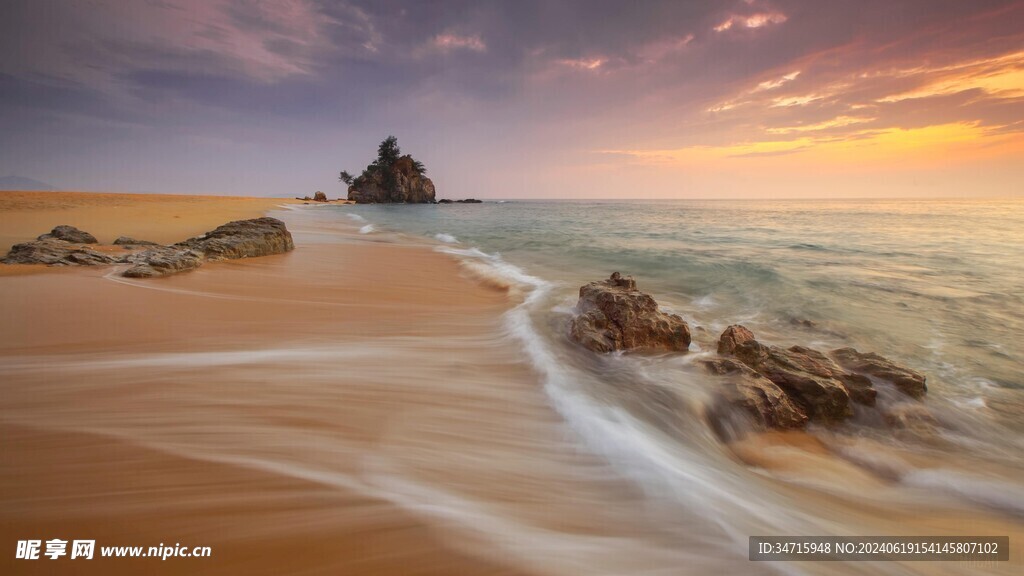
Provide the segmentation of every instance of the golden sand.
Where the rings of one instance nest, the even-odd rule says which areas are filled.
[[[231,220],[259,217],[267,211],[283,204],[300,202],[288,199],[216,196],[104,193],[0,191],[0,252],[6,253],[12,244],[33,239],[59,225],[71,225],[95,235],[101,244],[111,244],[118,236],[128,236],[137,239],[169,244],[203,233]]]

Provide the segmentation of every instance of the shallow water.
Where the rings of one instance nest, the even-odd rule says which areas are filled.
[[[1013,542],[1024,536],[1020,414],[1020,263],[1013,252],[1021,204],[909,204],[894,218],[896,204],[512,203],[464,206],[311,207],[282,212],[299,248],[292,254],[219,265],[155,282],[126,280],[93,271],[71,272],[59,285],[44,275],[8,279],[2,312],[9,328],[0,363],[5,399],[0,415],[10,446],[36,446],[20,437],[30,431],[76,435],[34,474],[26,454],[6,474],[3,512],[8,529],[72,518],[92,529],[124,526],[147,537],[209,544],[235,564],[209,564],[205,570],[220,573],[355,573],[708,574],[712,573],[867,574],[963,573],[958,563],[749,563],[746,548],[749,535],[1010,534]],[[812,429],[810,435],[750,437],[730,445],[716,435],[702,414],[715,383],[691,366],[726,325],[741,321],[766,341],[877,350],[929,375],[929,405],[941,427],[924,435],[882,432],[866,412],[839,429]],[[564,335],[579,285],[616,270],[631,274],[665,306],[708,330],[687,355],[594,355],[569,343]],[[317,541],[315,554],[253,559],[253,551],[296,541]],[[935,238],[955,219],[980,229],[974,242]],[[137,462],[150,459],[163,476],[185,478],[166,485],[139,472]],[[978,572],[1019,572],[1020,550],[1011,551],[1012,562],[975,567]],[[147,451],[148,457],[104,458],[113,445]],[[453,559],[465,557],[485,563],[467,568]],[[970,329],[957,321],[968,316],[983,329]],[[486,287],[470,291],[458,275]],[[66,308],[47,315],[56,300]]]
[[[865,510],[973,509],[1018,523],[1024,516],[1024,348],[1016,345],[1024,336],[1024,201],[616,202],[514,202],[443,206],[348,206],[321,211],[316,218],[337,218],[338,211],[373,223],[382,238],[397,232],[435,240],[439,251],[459,256],[474,276],[498,277],[527,293],[524,303],[506,315],[506,324],[540,374],[551,405],[579,436],[581,442],[651,494],[656,505],[677,515],[678,529],[692,521],[711,522],[701,546],[726,556],[749,534],[905,533],[916,525],[887,522]],[[940,423],[934,430],[894,432],[881,425],[881,414],[862,409],[850,423],[833,430],[811,428],[830,456],[823,462],[774,446],[755,451],[760,457],[777,449],[791,465],[763,472],[737,463],[701,416],[715,382],[692,367],[692,360],[713,349],[719,332],[733,322],[746,324],[763,340],[783,345],[800,344],[826,349],[847,346],[881,353],[928,376],[928,408]],[[612,270],[630,274],[667,309],[682,315],[697,329],[690,355],[593,355],[570,344],[564,336],[580,284],[606,277]],[[826,509],[793,505],[791,487],[812,488],[829,503]],[[891,390],[881,389],[882,399],[890,405],[907,401]]]

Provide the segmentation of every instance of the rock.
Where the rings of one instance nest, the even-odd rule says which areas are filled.
[[[154,242],[142,240],[137,240],[130,237],[123,236],[116,238],[113,243],[114,245],[129,246],[157,246],[158,244]]]
[[[61,225],[54,228],[50,233],[39,236],[37,240],[55,239],[71,243],[86,244],[94,244],[98,243],[97,239],[92,235],[69,225]]]
[[[466,199],[463,199],[455,201],[458,203],[482,203],[482,201],[476,199],[470,198]]]
[[[886,423],[892,428],[911,431],[919,434],[924,433],[932,433],[939,424],[937,418],[926,408],[921,403],[912,402],[894,405],[883,412]]]
[[[831,352],[832,357],[845,369],[875,377],[890,382],[904,393],[914,398],[922,398],[926,393],[927,389],[925,376],[915,371],[902,367],[875,353],[862,353],[852,348],[841,348]]]
[[[718,348],[725,354],[731,354],[747,366],[776,384],[813,419],[831,422],[840,421],[852,415],[851,400],[863,404],[874,405],[876,393],[868,378],[846,372],[821,352],[798,346],[787,349],[765,345],[755,340],[752,333],[742,326],[731,326],[723,333]]]
[[[200,253],[208,260],[232,259],[263,256],[287,252],[294,248],[293,240],[284,223],[276,218],[263,217],[254,219],[229,222],[202,236],[177,243],[175,247],[190,249]]]
[[[111,256],[83,246],[77,245],[51,237],[15,245],[0,262],[7,264],[43,264],[57,266],[82,266],[108,264],[115,264],[118,260]]]
[[[723,333],[719,341],[717,350],[720,355],[730,355],[734,353],[735,349],[744,343],[755,339],[753,333],[748,329],[741,325],[730,325]]]
[[[190,249],[175,247],[160,246],[127,256],[122,260],[126,263],[135,264],[130,268],[121,274],[126,277],[137,278],[146,278],[160,276],[194,269],[202,265],[203,255]]]
[[[723,377],[723,381],[707,411],[707,416],[721,437],[732,436],[730,423],[737,407],[741,410],[755,430],[761,431],[773,429],[795,429],[804,427],[809,419],[800,407],[778,386],[736,360],[719,358],[699,361],[708,372]]]
[[[411,156],[406,155],[401,157],[385,169],[369,170],[355,180],[348,190],[348,199],[360,203],[432,203],[435,199],[435,190],[433,182],[418,170]]]
[[[651,296],[637,290],[633,277],[623,277],[616,271],[608,280],[589,283],[580,288],[577,309],[580,313],[572,320],[570,334],[573,339],[588,349],[599,352],[608,352],[617,350],[652,349],[686,351],[691,341],[689,327],[681,317],[659,311],[657,303]]]
[[[449,199],[442,199],[436,202],[439,204],[450,204],[454,203],[454,201]]]
[[[319,202],[327,202],[328,200],[326,194],[321,191],[317,191],[314,195],[313,200]]]

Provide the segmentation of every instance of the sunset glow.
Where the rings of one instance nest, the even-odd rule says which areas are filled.
[[[46,9],[31,1],[7,3],[0,36],[0,121],[7,136],[0,144],[0,172],[28,176],[62,187],[162,192],[275,193],[283,188],[324,189],[334,186],[337,158],[358,156],[364,143],[394,133],[415,149],[429,149],[433,177],[457,194],[490,197],[708,197],[722,194],[761,197],[804,197],[826,188],[837,194],[1002,196],[1024,194],[1020,135],[1024,129],[1024,3],[1011,1],[818,3],[794,0],[746,0],[597,7],[586,3],[447,4],[441,13],[413,2],[396,11],[369,2],[276,0],[245,9],[233,0],[170,0],[127,11],[111,0]],[[846,174],[842,183],[822,181],[837,169]]]

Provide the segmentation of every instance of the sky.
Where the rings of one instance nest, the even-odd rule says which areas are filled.
[[[966,197],[1024,196],[1024,1],[888,0],[555,1],[111,0],[4,0],[0,5],[0,174],[34,178],[63,189],[270,196],[344,195],[338,171],[358,172],[375,156],[377,144],[389,134],[426,166],[441,198],[713,198]]]

